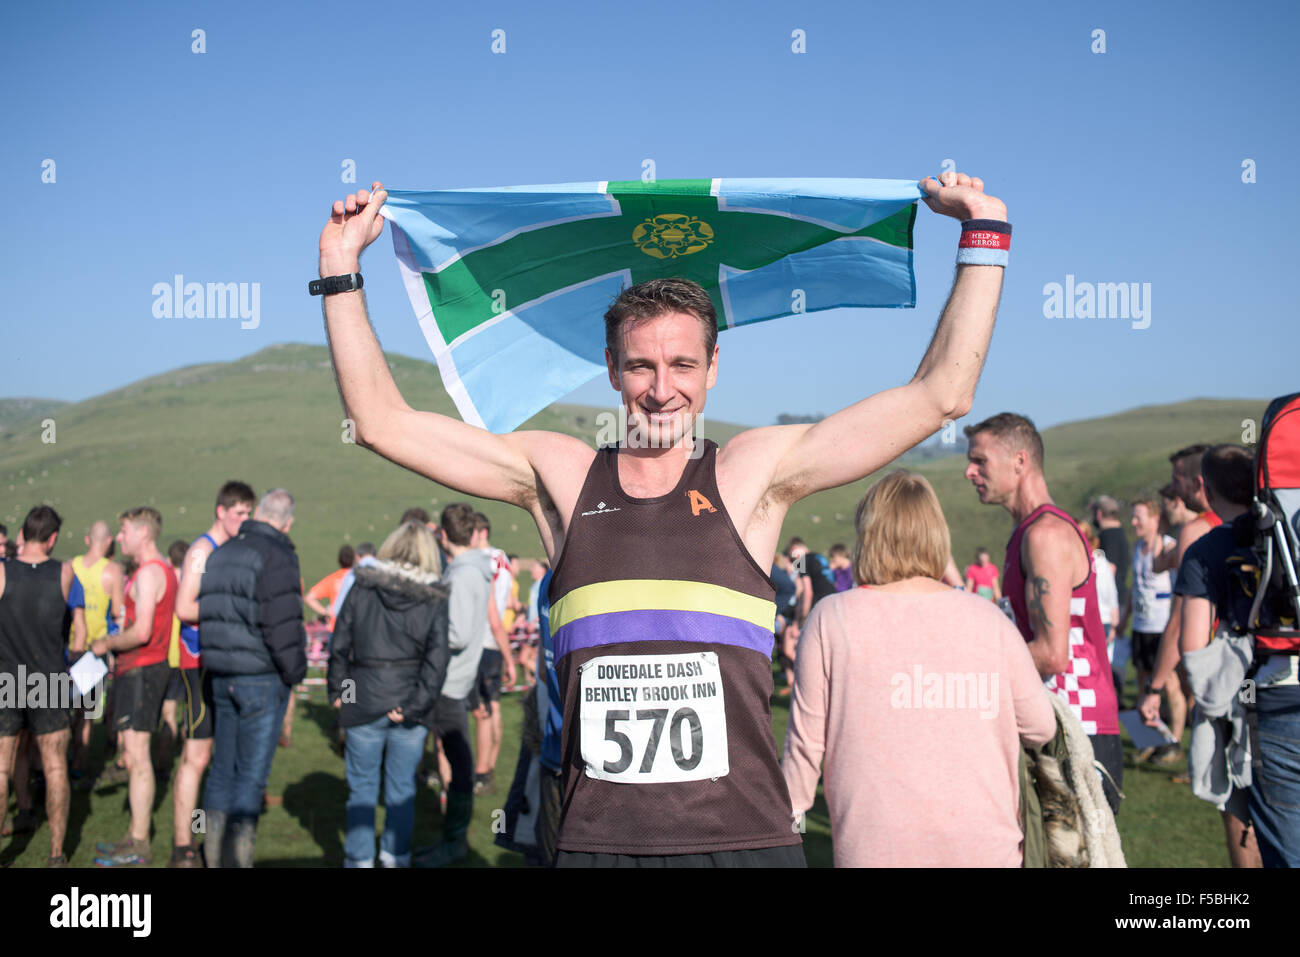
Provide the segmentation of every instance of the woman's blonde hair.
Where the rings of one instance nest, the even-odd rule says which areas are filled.
[[[1089,547],[1093,552],[1101,548],[1099,536],[1091,521],[1084,519],[1080,519],[1076,523],[1088,543]]]
[[[853,557],[854,578],[858,584],[881,585],[915,576],[941,580],[946,570],[951,548],[950,534],[935,492],[926,477],[898,468],[870,487],[858,507],[855,516],[856,540]]]
[[[437,579],[441,576],[441,559],[439,549],[432,533],[424,524],[413,521],[403,523],[385,539],[378,551],[377,558],[416,569]]]

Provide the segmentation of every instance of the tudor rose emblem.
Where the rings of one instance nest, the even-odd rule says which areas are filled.
[[[666,259],[693,254],[706,248],[714,239],[714,230],[708,223],[686,214],[671,213],[654,216],[637,225],[633,232],[633,241],[643,253],[655,258]]]

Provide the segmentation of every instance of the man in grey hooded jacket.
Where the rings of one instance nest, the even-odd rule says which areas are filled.
[[[450,588],[448,633],[451,656],[441,693],[430,717],[432,730],[439,738],[452,771],[441,843],[417,850],[411,863],[417,867],[442,867],[468,855],[466,836],[473,809],[474,758],[470,743],[466,700],[475,684],[484,640],[489,628],[488,607],[491,597],[491,558],[488,553],[471,547],[476,512],[468,503],[452,503],[443,510],[440,521],[441,544],[450,557],[442,580]]]

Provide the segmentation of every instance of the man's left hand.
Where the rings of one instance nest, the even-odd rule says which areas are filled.
[[[975,219],[985,219],[1006,220],[1006,206],[1000,199],[984,194],[984,182],[979,178],[956,172],[944,172],[938,178],[928,177],[920,181],[920,186],[926,194],[924,201],[934,212],[960,220]]]

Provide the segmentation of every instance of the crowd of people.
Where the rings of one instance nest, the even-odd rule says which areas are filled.
[[[1119,812],[1124,767],[1119,732],[1120,699],[1130,654],[1137,673],[1137,707],[1146,724],[1159,728],[1168,743],[1138,751],[1136,760],[1172,765],[1187,758],[1182,745],[1193,696],[1182,658],[1210,644],[1212,619],[1228,620],[1245,633],[1251,595],[1237,583],[1233,568],[1250,560],[1226,523],[1244,514],[1252,496],[1252,452],[1240,446],[1190,445],[1171,454],[1172,482],[1129,506],[1134,543],[1129,546],[1116,499],[1100,495],[1077,520],[1053,504],[1044,476],[1042,440],[1028,418],[1006,413],[967,428],[970,444],[967,473],[982,503],[1004,507],[1016,522],[1001,573],[983,547],[966,571],[965,594],[958,596],[945,580],[948,528],[927,480],[899,469],[872,487],[859,507],[853,569],[858,589],[804,603],[776,626],[798,634],[798,658],[782,663],[794,673],[794,696],[783,764],[796,813],[811,806],[820,772],[824,777],[838,864],[862,865],[1019,863],[1015,792],[1020,746],[1042,744],[1057,726],[1037,689],[1041,684],[1060,697],[1088,734],[1111,811]],[[1300,858],[1300,820],[1284,786],[1297,769],[1295,749],[1279,736],[1259,738],[1265,780],[1236,790],[1220,805],[1229,857],[1234,866],[1294,866]],[[1300,701],[1294,656],[1275,661],[1258,693],[1267,703],[1260,716],[1293,714]],[[933,702],[922,704],[922,676],[978,676],[994,689],[988,701],[971,693],[957,702],[936,692]],[[1011,714],[998,711],[996,688],[1010,689]],[[804,546],[795,538],[777,565],[787,567]],[[981,598],[999,602],[1007,617],[980,610]],[[829,563],[815,556],[806,565],[824,578]],[[952,788],[955,779],[979,786]]]
[[[339,713],[339,740],[348,779],[346,864],[359,867],[374,865],[374,818],[382,765],[387,822],[378,859],[386,866],[409,866],[415,787],[429,729],[437,741],[431,769],[418,780],[442,788],[443,843],[425,852],[420,862],[434,867],[463,857],[473,794],[493,788],[501,743],[501,690],[525,690],[535,679],[539,592],[547,563],[535,560],[527,603],[519,601],[520,560],[491,547],[489,519],[462,503],[447,507],[436,524],[422,508],[410,509],[377,551],[370,543],[339,548],[339,569],[304,592],[292,541],[293,498],[280,488],[256,500],[251,486],[231,480],[218,491],[212,526],[192,543],[173,541],[165,554],[160,550],[161,516],[149,506],[122,512],[116,535],[107,521],[93,521],[84,539],[86,551],[65,563],[51,558],[63,521],[50,505],[32,508],[13,542],[0,527],[6,560],[0,568],[0,671],[61,677],[87,653],[104,661],[104,674],[91,689],[62,681],[58,698],[0,700],[0,822],[3,826],[11,780],[18,809],[4,835],[35,829],[32,777],[44,788],[51,840],[50,866],[66,866],[64,839],[72,781],[89,790],[127,783],[131,820],[126,836],[97,843],[96,864],[107,867],[151,864],[150,821],[157,783],[172,781],[174,831],[171,867],[252,866],[258,818],[277,746],[290,747],[294,696],[307,674],[308,625],[323,629],[328,690]],[[87,776],[93,719],[106,725],[104,772]],[[476,739],[469,738],[468,715],[475,715]]]

